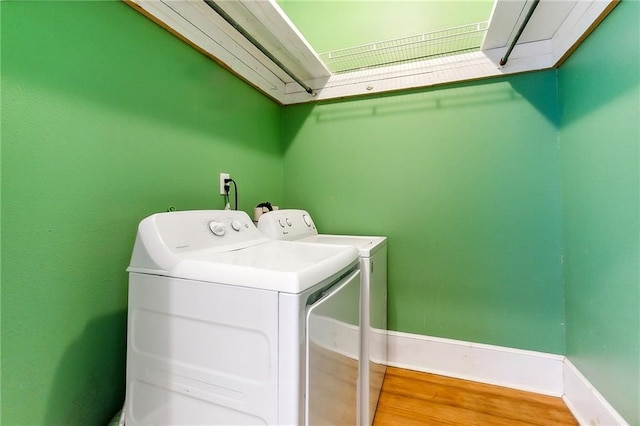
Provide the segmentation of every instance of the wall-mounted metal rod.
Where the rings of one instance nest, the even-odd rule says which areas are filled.
[[[514,38],[505,55],[501,59],[499,63],[502,67],[506,64],[511,53],[523,32],[538,4],[540,0],[533,0],[533,3],[528,12],[517,33]]]
[[[260,43],[252,36],[238,23],[228,14],[212,0],[204,0],[206,4],[216,12],[235,29],[260,51],[279,67],[298,84],[305,89],[306,92],[312,95],[315,95],[313,89],[302,82],[298,77],[276,58]]]

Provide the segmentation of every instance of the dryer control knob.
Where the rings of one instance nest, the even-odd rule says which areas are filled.
[[[313,223],[311,219],[308,215],[303,215],[303,219],[305,223],[308,227],[312,227]]]
[[[219,222],[214,221],[210,221],[208,225],[212,233],[217,236],[223,236],[225,233],[225,228],[224,224]]]
[[[239,232],[242,226],[240,222],[236,220],[235,220],[231,222],[231,226],[234,231],[238,231]]]

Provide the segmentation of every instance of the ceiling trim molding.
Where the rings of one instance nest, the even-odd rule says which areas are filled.
[[[530,0],[496,0],[481,51],[398,65],[394,65],[335,74],[330,73],[317,54],[274,0],[250,0],[220,1],[220,5],[273,55],[315,92],[312,96],[201,0],[122,0],[222,65],[260,91],[282,105],[383,93],[493,77],[558,67],[614,8],[620,0],[541,0],[512,52],[507,64],[500,67],[499,62],[522,20]]]

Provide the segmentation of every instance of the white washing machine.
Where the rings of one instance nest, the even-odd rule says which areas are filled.
[[[258,229],[271,239],[294,241],[317,244],[337,244],[355,247],[359,250],[361,269],[361,322],[362,328],[361,339],[360,420],[362,425],[372,425],[386,369],[387,357],[387,256],[386,237],[372,236],[354,236],[319,234],[309,213],[303,210],[284,209],[265,213],[259,218]]]
[[[246,213],[237,211],[186,211],[155,214],[140,223],[129,269],[129,292],[126,397],[126,425],[308,425],[325,424],[344,425],[357,423],[357,389],[359,354],[359,320],[360,274],[357,249],[350,247],[270,240],[260,233]]]

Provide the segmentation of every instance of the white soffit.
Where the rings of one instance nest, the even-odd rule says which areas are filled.
[[[286,84],[296,84],[292,78],[244,37],[202,0],[124,0],[124,2],[221,64],[260,91],[282,104],[286,104],[285,89]],[[305,80],[312,78],[328,78],[330,73],[314,51],[284,13],[274,1],[253,1],[225,0],[216,3],[221,7],[248,31],[255,31],[254,37],[296,75]],[[304,93],[308,99],[312,98],[310,94]],[[265,31],[268,25],[271,31]]]
[[[282,105],[409,89],[557,67],[617,4],[619,0],[541,0],[505,65],[500,67],[499,62],[507,50],[532,4],[532,0],[496,0],[485,39],[480,51],[398,65],[331,74],[315,52],[274,0],[224,0],[215,2],[298,78],[316,92],[311,95],[213,10],[203,0],[123,0],[128,4],[225,66],[253,86]]]
[[[331,73],[324,64],[314,50],[275,1],[250,1],[224,0],[216,2],[224,11],[232,17],[250,34],[274,56],[296,75],[299,79],[304,80],[321,77],[329,77]]]

